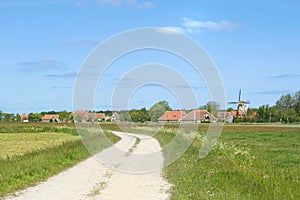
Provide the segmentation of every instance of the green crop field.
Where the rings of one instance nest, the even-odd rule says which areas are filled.
[[[167,180],[175,186],[171,190],[172,196],[171,200],[200,199],[300,199],[300,134],[299,127],[269,126],[248,126],[225,126],[222,134],[214,150],[210,152],[208,156],[202,159],[199,158],[199,150],[201,146],[205,127],[201,128],[195,140],[188,150],[180,158],[164,169],[164,175]],[[162,131],[155,136],[164,147],[175,135],[176,131]]]
[[[0,134],[1,139],[0,144],[0,159],[10,158],[10,157],[18,155],[22,155],[28,152],[40,149],[51,148],[52,146],[56,146],[68,141],[76,140],[80,139],[78,138],[80,137],[62,133],[45,132],[47,133],[14,133]]]
[[[86,149],[79,138],[75,129],[74,124],[53,124],[31,123],[27,124],[23,123],[0,123],[0,198],[6,195],[27,187],[32,186],[64,170],[89,157],[90,157],[90,154]],[[120,139],[105,130],[103,135],[96,135],[98,140],[101,137],[108,137],[111,142],[116,142]],[[94,148],[96,152],[108,147],[108,143],[98,144],[89,143],[95,146]],[[85,134],[92,133],[90,138],[94,140],[93,130],[87,130]]]

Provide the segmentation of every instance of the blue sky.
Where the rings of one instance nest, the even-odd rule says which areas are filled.
[[[275,104],[282,94],[293,93],[300,90],[300,28],[298,20],[300,16],[300,2],[296,0],[279,1],[275,0],[253,1],[227,0],[192,0],[188,1],[93,0],[0,0],[0,50],[1,54],[0,65],[1,90],[0,110],[5,112],[20,113],[36,112],[54,110],[72,110],[72,98],[74,82],[81,65],[96,45],[115,34],[131,29],[146,27],[166,27],[182,32],[199,43],[211,57],[223,79],[227,101],[237,101],[238,89],[242,88],[242,98],[251,102],[250,107],[257,107],[263,104]],[[95,109],[104,110],[111,108],[111,97],[117,81],[135,66],[152,62],[168,64],[185,77],[191,84],[196,94],[199,105],[203,105],[210,100],[205,84],[194,72],[189,65],[176,57],[159,52],[145,51],[131,54],[123,57],[113,63],[99,83],[95,98],[96,102]],[[174,109],[180,108],[176,95],[167,89],[160,86],[150,84],[134,92],[132,98],[128,100],[128,108],[134,108],[149,107],[159,100],[166,99]]]

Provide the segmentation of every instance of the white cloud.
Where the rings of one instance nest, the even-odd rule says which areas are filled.
[[[148,1],[143,1],[141,4],[142,7],[147,8],[152,8],[156,6],[152,3],[153,2]]]
[[[19,62],[18,64],[20,67],[20,71],[25,72],[43,71],[60,70],[62,70],[67,69],[66,64],[60,61],[55,60],[43,59],[43,60],[28,62]]]
[[[239,26],[239,25],[240,24],[231,22],[224,20],[222,20],[218,22],[208,21],[199,21],[188,18],[183,18],[183,20],[182,24],[181,24],[186,31],[190,33],[197,33],[202,32],[203,29],[208,29],[218,31],[231,31],[235,28]]]
[[[280,74],[282,75],[277,75],[271,77],[273,78],[288,79],[293,78],[300,78],[300,74]]]
[[[152,2],[148,1],[131,0],[130,0],[96,0],[97,3],[101,5],[105,5],[120,6],[126,6],[140,8],[153,8],[154,6],[154,4]]]
[[[180,33],[184,34],[185,32],[185,30],[183,28],[179,27],[172,26],[168,26],[166,27],[162,27],[158,28],[158,31],[157,32],[165,34],[175,34]]]
[[[52,79],[58,78],[62,78],[64,79],[68,78],[72,78],[76,77],[77,73],[73,72],[75,73],[71,73],[57,74],[45,74],[45,77]]]
[[[174,34],[179,33],[183,34],[190,33],[190,34],[197,33],[201,33],[205,29],[216,31],[231,31],[239,26],[239,24],[234,22],[230,22],[225,20],[222,20],[218,22],[208,21],[200,21],[189,18],[183,18],[183,23],[182,21],[181,26],[172,26],[160,27],[157,32],[165,34]]]
[[[89,4],[89,0],[77,0],[74,4],[75,6],[80,7],[84,7],[88,5]]]

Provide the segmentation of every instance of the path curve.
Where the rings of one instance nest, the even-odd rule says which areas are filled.
[[[93,157],[92,157],[59,174],[52,177],[36,186],[24,190],[17,193],[16,196],[12,196],[5,198],[8,200],[95,200],[149,200],[165,200],[169,198],[168,190],[170,189],[171,185],[161,177],[161,171],[156,171],[151,173],[139,174],[131,174],[117,171],[99,162]],[[128,133],[114,132],[113,133],[121,138],[121,140],[113,146],[102,151],[100,154],[107,155],[116,148],[120,149],[124,151],[124,157],[119,161],[121,161],[120,165],[127,165],[129,162],[131,154],[142,154],[156,152],[160,150],[159,142],[152,137],[144,135]],[[160,158],[156,157],[156,163],[162,164],[163,160],[162,155]],[[140,138],[140,143],[136,143],[136,138]]]

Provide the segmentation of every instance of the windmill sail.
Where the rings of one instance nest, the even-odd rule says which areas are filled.
[[[238,101],[236,102],[229,102],[229,104],[237,104],[237,110],[236,117],[242,116],[246,116],[247,115],[248,105],[251,102],[247,101],[242,101],[241,98],[241,88],[239,91]]]

